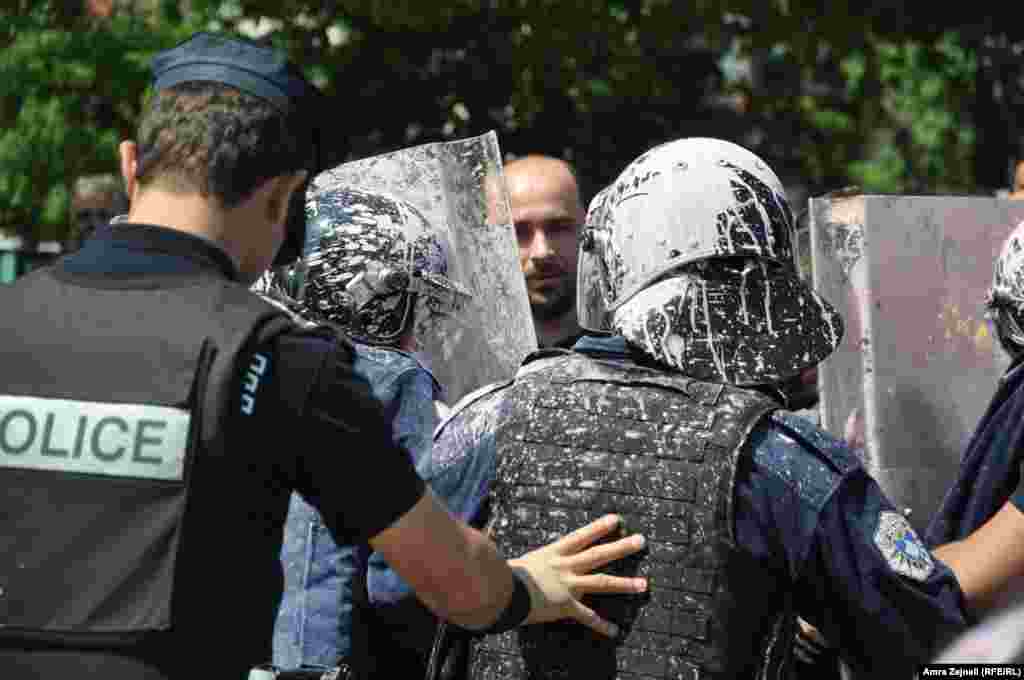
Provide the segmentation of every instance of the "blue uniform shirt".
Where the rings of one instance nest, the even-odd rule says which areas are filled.
[[[391,591],[407,592],[406,586],[377,553],[371,555],[366,545],[338,545],[331,537],[318,513],[299,494],[292,494],[281,555],[285,576],[285,589],[274,631],[273,650],[274,664],[285,669],[308,665],[332,666],[351,652],[355,577],[367,570],[367,583],[372,599],[394,597]],[[409,453],[415,464],[430,449],[432,433],[437,421],[434,401],[440,398],[440,387],[432,375],[411,355],[398,350],[357,344],[353,372],[369,382],[373,394],[382,404],[385,417],[392,424],[393,442]],[[351,450],[349,456],[376,455],[374,450]]]
[[[962,458],[957,480],[946,496],[926,532],[926,537],[930,545],[936,546],[966,537],[986,522],[1009,500],[1024,513],[1024,494],[1017,490],[1020,479],[1021,454],[1024,450],[1024,365],[1019,360],[1004,375],[992,400],[968,443]]]
[[[735,492],[735,533],[737,544],[770,571],[784,576],[795,597],[798,612],[841,648],[842,657],[855,669],[878,673],[877,677],[899,677],[899,669],[915,670],[913,665],[927,661],[936,646],[963,627],[962,594],[953,573],[924,549],[923,544],[847,447],[806,420],[780,410],[761,422],[751,434],[738,468]],[[440,427],[428,465],[418,468],[435,493],[445,499],[453,513],[470,522],[480,513],[496,471],[495,427],[503,404],[499,385],[463,411],[456,405],[452,418]],[[624,339],[584,337],[574,346],[574,350],[606,359],[630,361]]]

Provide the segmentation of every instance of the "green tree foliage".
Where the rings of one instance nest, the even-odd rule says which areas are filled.
[[[510,154],[549,153],[570,158],[588,185],[607,180],[646,147],[681,134],[723,134],[736,116],[716,103],[722,87],[716,58],[726,40],[708,27],[722,24],[717,16],[712,23],[680,3],[658,2],[626,3],[541,0],[497,0],[492,2],[388,3],[363,0],[347,2],[237,2],[221,15],[224,28],[259,27],[272,30],[271,38],[307,68],[334,98],[339,157],[361,156],[401,146],[498,130],[503,149]]]
[[[677,136],[714,135],[746,145],[766,157],[790,184],[802,184],[811,195],[854,183],[878,192],[986,192],[1005,184],[1007,167],[1018,154],[1016,112],[1024,101],[1020,86],[1020,39],[1009,16],[990,13],[981,20],[937,3],[847,3],[803,0],[700,0],[688,4],[663,0],[459,0],[432,3],[376,0],[115,0],[114,16],[100,20],[67,9],[75,2],[18,0],[19,7],[0,17],[0,228],[59,237],[64,226],[69,183],[80,174],[115,170],[117,140],[131,136],[148,77],[148,57],[202,27],[265,38],[288,52],[331,97],[332,145],[338,161],[410,145],[497,130],[506,154],[549,153],[574,161],[589,196],[644,149]]]
[[[106,19],[93,18],[74,2],[22,0],[0,12],[0,228],[32,239],[61,238],[66,234],[69,187],[79,175],[117,171],[117,142],[131,137],[148,80],[148,60],[156,50],[172,45],[195,27],[175,14],[175,8],[157,6],[136,12],[124,10]]]

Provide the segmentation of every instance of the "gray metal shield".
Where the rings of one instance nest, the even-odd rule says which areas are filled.
[[[825,430],[857,440],[867,469],[918,530],[922,532],[955,478],[963,449],[995,390],[997,380],[1008,364],[985,318],[984,300],[992,281],[994,261],[1005,238],[1024,215],[1024,203],[980,197],[906,197],[860,196],[814,199],[810,202],[812,263],[815,289],[834,304],[846,321],[847,332],[837,351],[820,366],[821,418]]]
[[[470,292],[472,299],[440,335],[420,339],[420,356],[445,388],[448,404],[487,383],[512,377],[524,356],[538,347],[525,285],[518,260],[518,251],[496,133],[490,132],[481,136],[449,142],[430,143],[343,164],[318,175],[311,184],[310,192],[333,186],[349,186],[387,193],[416,206],[433,225],[444,225],[450,245],[449,278]]]

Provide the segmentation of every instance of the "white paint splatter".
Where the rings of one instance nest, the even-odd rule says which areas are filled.
[[[778,334],[773,325],[771,310],[771,303],[772,293],[770,280],[765,263],[761,261],[760,265],[765,281],[765,291],[764,295],[765,309],[765,314],[768,334],[774,337],[778,337]]]
[[[839,342],[839,337],[834,324],[834,312],[826,307],[823,299],[819,296],[815,295],[813,298],[821,310],[821,317],[825,322],[830,334],[830,346],[834,348],[838,346]]]
[[[744,324],[749,325],[750,321],[747,300],[748,275],[753,271],[753,264],[749,262],[743,268],[740,289],[741,307],[741,311],[743,318]]]
[[[707,283],[701,280],[701,291],[707,334],[707,344],[713,360],[720,375],[723,380],[729,381],[726,371],[723,359],[719,352],[719,348],[716,345],[712,327],[709,302],[707,292]]]
[[[752,197],[751,201],[756,207],[761,216],[766,233],[771,235],[771,221],[765,208],[760,201],[757,192],[744,182],[737,172],[735,175],[734,180],[746,188]],[[770,236],[766,240],[768,255],[772,257],[776,256],[774,248],[774,240]]]
[[[732,245],[731,238],[732,229],[735,228],[746,232],[749,236],[755,248],[756,247],[759,254],[764,255],[765,253],[764,247],[744,219],[736,212],[734,208],[729,208],[726,212],[730,217],[727,230],[730,234],[730,250],[733,254],[735,251]]]

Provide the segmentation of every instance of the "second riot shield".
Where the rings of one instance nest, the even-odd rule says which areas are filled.
[[[992,282],[994,260],[1010,230],[1024,217],[1024,203],[977,197],[906,197],[860,196],[813,199],[810,204],[814,287],[842,313],[848,330],[838,350],[820,366],[821,417],[823,428],[856,444],[869,471],[919,531],[923,531],[956,477],[961,454],[1008,363],[985,320],[985,299]]]

